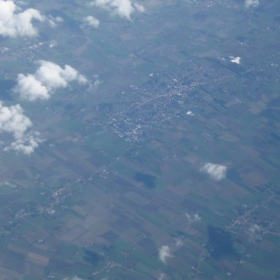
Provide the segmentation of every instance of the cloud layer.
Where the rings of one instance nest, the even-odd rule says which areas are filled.
[[[40,60],[42,61],[38,61],[39,67],[34,74],[19,74],[17,78],[17,84],[13,90],[14,93],[18,95],[21,99],[26,100],[33,102],[39,100],[48,100],[55,90],[60,88],[64,88],[68,86],[68,83],[75,80],[82,84],[87,83],[87,79],[76,70],[69,65],[65,65],[63,70],[59,65],[48,61]]]
[[[3,102],[0,101],[0,132],[2,133],[4,132],[12,134],[14,140],[9,146],[4,149],[9,150],[11,149],[23,152],[23,153],[28,154],[32,153],[41,141],[39,137],[39,133],[35,132],[33,133],[28,131],[32,126],[30,119],[23,114],[23,110],[19,104],[10,107],[4,106]]]
[[[226,176],[227,167],[226,166],[210,163],[205,163],[203,167],[200,170],[200,171],[208,174],[213,179],[217,181],[224,179]]]
[[[44,17],[43,17],[38,10],[32,8],[21,11],[19,7],[17,7],[13,1],[8,1],[0,0],[0,35],[10,37],[14,37],[27,36],[31,37],[37,35],[37,30],[32,24],[32,20],[44,21]]]
[[[144,7],[133,0],[95,0],[90,3],[90,5],[91,5],[99,7],[109,11],[113,14],[117,15],[123,18],[130,19],[131,19],[131,14],[135,12],[135,11],[144,12]]]

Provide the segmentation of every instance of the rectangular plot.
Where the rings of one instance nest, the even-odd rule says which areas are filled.
[[[65,233],[65,234],[61,236],[61,240],[62,239],[66,241],[72,241],[77,238],[81,235],[85,233],[87,230],[84,228],[78,225],[76,226],[69,231]]]
[[[28,261],[36,265],[40,266],[44,266],[48,265],[49,261],[49,258],[45,256],[40,255],[32,252],[29,252],[27,256],[27,261]]]

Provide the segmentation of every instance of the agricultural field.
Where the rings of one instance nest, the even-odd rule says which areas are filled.
[[[0,31],[0,229],[0,280],[39,280],[43,279],[74,280],[146,280],[225,280],[269,280],[280,279],[280,184],[280,86],[279,82],[280,48],[280,3],[275,0],[246,1],[240,0],[128,0],[133,5],[131,10],[119,10],[115,8],[98,6],[96,0],[46,1],[29,0],[24,4],[14,1],[23,11],[30,8],[40,11],[44,18],[33,22],[38,36],[9,36]],[[45,95],[38,95],[39,87],[33,92],[30,85],[22,90],[19,81],[31,76],[46,87]],[[57,70],[61,81],[54,83],[52,75]],[[6,119],[4,115],[7,111],[20,114]],[[42,72],[49,67],[53,70],[42,78]],[[99,21],[86,21],[87,16],[92,16]],[[65,65],[73,66],[70,75]],[[0,9],[5,1],[0,0]],[[46,61],[57,64],[51,66]]]

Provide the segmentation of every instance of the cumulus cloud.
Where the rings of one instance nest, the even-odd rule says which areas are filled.
[[[259,0],[245,0],[245,6],[246,8],[253,7],[257,7],[259,4]]]
[[[69,82],[76,80],[81,84],[87,83],[87,79],[76,70],[69,65],[65,65],[63,70],[59,65],[48,61],[40,60],[42,61],[38,61],[39,67],[34,74],[19,74],[17,78],[17,84],[13,90],[14,93],[18,95],[21,99],[26,100],[33,102],[39,100],[48,100],[55,90],[59,88],[63,88],[67,87]]]
[[[144,12],[144,7],[133,0],[95,0],[90,3],[90,5],[91,5],[99,7],[109,11],[111,13],[130,20],[131,18],[131,14],[135,12],[135,11]]]
[[[236,64],[240,64],[241,63],[240,60],[241,62],[241,57],[238,57],[230,56],[231,62]]]
[[[170,252],[170,247],[166,245],[162,246],[161,246],[159,250],[158,254],[160,261],[163,261],[161,262],[166,263],[167,259],[171,257],[172,257],[171,250]]]
[[[226,166],[210,163],[205,163],[203,167],[199,170],[202,172],[209,174],[211,178],[218,181],[224,179],[226,176],[227,167]]]
[[[22,152],[25,154],[31,154],[34,150],[42,140],[39,137],[39,133],[37,132],[32,133],[27,131],[33,126],[31,120],[23,114],[23,110],[19,104],[10,107],[4,106],[3,102],[0,101],[0,132],[2,133],[4,132],[12,134],[14,140],[9,146],[4,149],[9,150],[11,149]]]
[[[37,35],[37,29],[32,25],[33,20],[41,21],[41,22],[45,20],[44,16],[42,16],[38,10],[30,8],[23,11],[12,1],[8,1],[0,0],[0,35],[10,37],[15,37],[26,36],[31,37]]]
[[[25,135],[24,135],[20,138],[14,140],[9,146],[5,148],[6,151],[11,150],[13,150],[21,152],[27,155],[29,155],[34,152],[34,150],[40,145],[38,144],[42,142],[42,139],[38,136],[41,135],[37,132],[32,132],[34,133],[29,133]]]
[[[188,220],[190,224],[197,223],[202,220],[201,219],[201,218],[198,213],[192,215],[187,213],[185,213],[185,215]]]
[[[84,18],[83,19],[84,23],[92,27],[97,28],[99,27],[100,23],[100,21],[94,17],[92,16],[88,16]]]

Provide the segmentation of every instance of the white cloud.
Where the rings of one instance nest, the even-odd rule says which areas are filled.
[[[84,18],[83,17],[83,21],[88,25],[95,28],[98,28],[100,24],[100,21],[94,17],[92,16],[88,16]]]
[[[27,129],[32,126],[32,122],[27,117],[23,115],[23,111],[19,104],[9,107],[4,106],[2,102],[0,102],[0,132],[5,132],[12,133],[15,138],[21,138]]]
[[[41,81],[36,79],[34,76],[29,74],[26,76],[22,74],[18,74],[18,82],[16,87],[13,92],[19,93],[19,94],[22,99],[26,99],[30,101],[34,101],[38,99],[45,100],[49,99],[50,96],[47,88],[43,85]]]
[[[131,14],[135,12],[135,11],[144,12],[144,7],[133,0],[95,0],[90,3],[90,4],[104,9],[110,11],[111,13],[127,19],[131,19]]]
[[[42,16],[38,10],[30,8],[23,11],[12,1],[8,1],[0,0],[0,35],[4,36],[13,37],[27,36],[30,37],[37,35],[37,30],[32,24],[32,20],[44,21],[44,16]]]
[[[246,8],[253,7],[257,7],[259,4],[259,0],[245,0],[245,6]]]
[[[202,220],[201,219],[201,218],[198,213],[191,215],[192,214],[185,213],[185,215],[187,218],[190,224],[196,223]]]
[[[218,181],[224,179],[226,176],[227,167],[226,166],[210,163],[205,163],[203,167],[200,169],[202,173],[203,172],[204,172],[210,175],[211,178]]]
[[[189,116],[194,116],[194,113],[191,111],[187,111],[186,115],[187,114]]]
[[[52,48],[56,46],[57,46],[57,41],[55,40],[51,40],[48,45],[49,45],[50,48]]]
[[[39,137],[40,134],[37,132],[33,132],[35,133],[29,133],[20,138],[14,140],[9,146],[5,148],[6,151],[11,150],[19,151],[27,155],[29,155],[34,152],[34,151],[39,145],[42,141]]]
[[[4,106],[3,102],[0,101],[0,132],[2,133],[4,132],[12,134],[14,140],[9,146],[4,149],[7,150],[13,149],[14,150],[20,151],[26,154],[31,154],[34,150],[42,140],[40,140],[38,131],[33,133],[28,131],[32,126],[30,119],[23,114],[23,110],[19,104],[10,107]]]
[[[94,79],[95,79],[93,83],[90,83],[90,87],[92,87],[96,89],[104,82],[101,80],[100,80],[98,75],[94,75]]]
[[[56,27],[58,23],[64,22],[64,19],[58,16],[56,17],[52,17],[54,16],[49,15],[48,20],[49,25],[54,28]]]
[[[166,245],[162,246],[161,246],[159,250],[158,254],[160,261],[163,261],[161,262],[166,263],[167,259],[171,257],[172,257],[171,250],[170,252],[170,247]]]
[[[242,57],[236,57],[230,56],[231,62],[233,63],[240,64],[241,58]]]
[[[161,273],[158,279],[159,280],[164,280],[165,278],[165,274],[163,273]]]
[[[17,84],[13,90],[14,93],[18,94],[21,99],[31,101],[44,100],[48,100],[55,90],[59,88],[63,88],[67,87],[68,83],[75,80],[82,84],[87,83],[87,79],[76,70],[69,65],[65,65],[63,70],[59,65],[48,61],[38,61],[39,67],[34,74],[19,74],[17,78]]]
[[[135,9],[139,11],[140,12],[145,12],[145,10],[144,6],[137,3],[134,3],[134,5]]]

